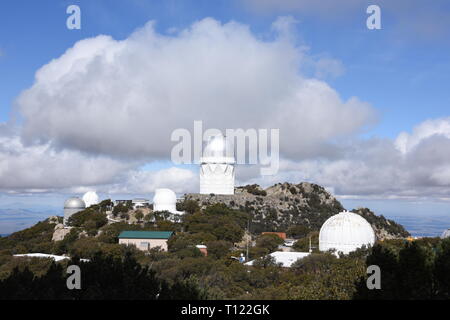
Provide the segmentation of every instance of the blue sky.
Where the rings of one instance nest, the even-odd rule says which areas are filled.
[[[329,81],[343,97],[359,96],[374,105],[380,113],[380,123],[369,133],[393,138],[401,130],[408,130],[424,119],[447,116],[450,100],[448,85],[450,81],[450,41],[443,39],[416,39],[408,33],[399,35],[389,14],[384,14],[382,6],[382,30],[368,30],[365,25],[366,14],[362,4],[360,13],[337,20],[320,18],[292,10],[286,10],[282,13],[291,15],[300,21],[297,27],[303,42],[310,47],[313,54],[320,55],[325,54],[342,61],[346,71],[343,75]],[[123,39],[150,20],[157,20],[156,30],[164,32],[171,28],[183,28],[205,17],[213,17],[223,22],[235,20],[249,25],[254,32],[263,36],[270,31],[270,25],[279,13],[255,13],[237,1],[141,1],[105,0],[83,1],[59,1],[51,0],[35,1],[20,0],[16,1],[2,1],[0,15],[0,47],[2,54],[0,61],[1,80],[0,103],[1,108],[0,119],[4,121],[10,119],[11,105],[20,92],[31,85],[37,69],[57,57],[79,40],[101,34],[111,35],[116,39]],[[71,4],[78,4],[82,11],[82,30],[69,30],[64,26],[68,16],[64,11]],[[450,10],[448,2],[441,10]],[[414,25],[413,16],[410,23]]]
[[[210,17],[223,24],[232,21],[247,26],[254,38],[263,42],[277,41],[272,25],[279,17],[288,16],[295,20],[292,45],[308,47],[307,54],[310,60],[330,59],[340,66],[338,74],[327,74],[319,79],[336,91],[343,101],[355,96],[370,105],[374,111],[374,121],[368,126],[362,126],[351,139],[370,141],[374,139],[389,139],[393,142],[403,130],[412,136],[415,128],[428,119],[447,119],[450,115],[450,27],[450,2],[437,0],[431,4],[425,1],[399,1],[396,5],[384,0],[376,2],[349,0],[339,7],[326,0],[323,6],[309,0],[292,1],[288,0],[277,1],[265,0],[259,3],[253,0],[211,1],[206,0],[184,1],[102,0],[68,1],[46,0],[37,1],[17,0],[5,0],[0,3],[0,121],[7,126],[21,126],[21,113],[14,109],[15,102],[22,92],[33,85],[36,71],[60,56],[80,40],[106,34],[117,40],[127,39],[135,30],[144,26],[150,20],[156,21],[155,32],[169,37],[175,32],[189,28],[197,21]],[[17,201],[24,198],[24,207],[36,206],[36,203],[47,203],[51,207],[69,192],[81,192],[82,188],[117,184],[115,173],[114,178],[102,180],[98,183],[78,183],[45,193],[21,192],[26,189],[49,189],[34,183],[20,185],[20,190],[4,186],[0,203],[17,206]],[[418,214],[425,214],[429,208],[445,215],[449,207],[443,198],[450,198],[447,181],[436,183],[421,182],[429,197]],[[117,165],[120,170],[137,170],[150,172],[177,167],[166,159],[152,159],[134,164],[126,162]],[[382,12],[382,30],[368,30],[366,24],[368,4],[379,4]],[[381,195],[359,195],[363,200],[376,196],[379,206],[367,200],[349,201],[351,205],[366,201],[379,209],[397,213],[401,210],[401,202],[383,201]],[[66,25],[66,9],[71,3],[81,7],[81,30],[67,30]],[[315,66],[308,65],[300,72],[307,77],[317,77]],[[57,144],[55,150],[66,149],[72,152],[75,144]],[[414,185],[410,184],[398,193],[410,196]],[[91,150],[78,150],[83,155],[93,156]],[[448,136],[448,132],[437,132],[436,135]],[[409,210],[411,203],[402,199],[407,203],[404,210]],[[437,170],[444,170],[440,161]],[[111,156],[100,152],[96,156]],[[285,174],[281,178],[298,176]],[[414,171],[414,166],[404,170]],[[186,169],[195,171],[192,166]],[[346,190],[341,195],[351,192]]]

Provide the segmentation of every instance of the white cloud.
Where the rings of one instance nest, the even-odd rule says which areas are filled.
[[[121,172],[128,170],[137,164],[131,162],[120,162],[107,157],[100,156],[96,157],[88,157],[77,151],[63,150],[56,150],[48,144],[37,145],[28,147],[23,145],[18,136],[12,133],[8,134],[4,132],[0,137],[0,189],[5,190],[19,190],[35,192],[42,191],[48,191],[80,185],[96,185],[108,183],[115,177],[119,178]]]
[[[412,135],[406,132],[402,132],[396,139],[395,144],[398,150],[405,154],[410,151],[424,140],[433,136],[442,136],[450,139],[450,118],[445,118],[443,119],[437,119],[429,120],[425,121],[418,126],[413,130]]]
[[[170,134],[176,128],[192,129],[193,120],[203,120],[206,128],[279,128],[282,162],[277,176],[260,177],[257,167],[239,167],[236,172],[239,183],[259,183],[266,185],[286,181],[298,182],[307,180],[323,185],[340,195],[396,197],[410,197],[426,196],[444,198],[450,193],[450,118],[430,120],[418,125],[411,133],[402,133],[394,140],[385,139],[355,140],[353,134],[371,122],[374,114],[371,106],[354,97],[344,102],[337,92],[324,81],[304,76],[300,72],[304,66],[315,65],[316,71],[331,69],[331,77],[342,72],[342,65],[330,57],[310,57],[305,48],[294,45],[289,24],[295,22],[288,18],[277,20],[274,26],[280,34],[275,40],[265,41],[251,32],[247,26],[233,22],[222,24],[212,19],[205,19],[184,30],[174,32],[169,36],[156,33],[151,22],[121,42],[105,35],[80,41],[63,55],[44,66],[37,72],[35,83],[18,98],[16,106],[24,125],[20,129],[0,126],[0,189],[9,192],[44,192],[59,191],[82,192],[92,189],[104,194],[147,194],[160,187],[168,187],[179,193],[198,191],[198,173],[177,167],[148,172],[138,168],[153,159],[168,159],[171,147]]]
[[[327,153],[329,140],[353,134],[371,122],[374,110],[356,97],[344,102],[335,90],[322,81],[303,77],[299,72],[303,63],[311,62],[304,49],[295,46],[289,34],[289,24],[295,22],[287,18],[278,19],[274,24],[280,35],[275,40],[265,41],[250,31],[248,26],[234,22],[223,24],[208,18],[195,23],[189,28],[168,36],[156,33],[151,22],[121,42],[104,35],[78,42],[63,55],[44,66],[37,72],[35,83],[17,99],[17,108],[23,120],[22,136],[26,143],[50,143],[55,146],[123,158],[168,159],[171,147],[170,134],[176,128],[192,129],[194,120],[203,120],[206,128],[280,128],[281,153],[290,158],[299,158]]]
[[[320,159],[310,159],[301,161],[283,160],[280,165],[280,174],[264,180],[254,175],[248,178],[248,183],[263,183],[267,185],[275,182],[286,181],[296,182],[308,181],[332,188],[338,195],[353,196],[391,198],[432,198],[436,199],[445,198],[450,194],[450,135],[448,129],[450,125],[450,118],[425,121],[414,128],[412,133],[401,133],[395,140],[385,139],[373,139],[358,141],[354,141],[346,147],[342,146],[340,156],[334,160]]]
[[[135,170],[130,172],[127,178],[124,182],[109,186],[104,190],[108,193],[113,194],[132,193],[136,194],[153,193],[158,188],[168,188],[178,193],[194,192],[198,192],[199,185],[198,178],[198,174],[196,174],[190,170],[174,167],[166,169],[162,169],[157,171],[143,171]]]
[[[185,190],[195,191],[198,184],[197,178],[192,171],[173,167],[166,169],[151,171],[146,171],[138,169],[142,162],[134,161],[125,161],[115,160],[106,156],[92,156],[73,150],[58,150],[47,144],[28,146],[23,145],[16,131],[4,125],[0,125],[0,190],[9,194],[26,193],[50,193],[54,192],[71,193],[83,193],[94,189],[100,192],[113,195],[117,193],[128,194],[150,193],[159,187],[168,187],[180,192]]]
[[[342,75],[345,71],[345,69],[341,61],[335,59],[324,57],[319,59],[318,59],[315,64],[316,64],[316,69],[315,76],[320,79],[323,79],[329,77],[335,78]]]

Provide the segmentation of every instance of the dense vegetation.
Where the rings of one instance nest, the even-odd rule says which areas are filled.
[[[321,253],[317,251],[318,230],[300,225],[292,225],[284,231],[298,239],[293,248],[298,251],[308,251],[311,238],[313,254],[293,264],[292,268],[281,268],[267,254],[276,250],[283,240],[272,234],[260,235],[253,233],[251,241],[242,241],[249,236],[247,229],[252,214],[243,211],[231,209],[221,203],[202,208],[194,201],[189,200],[181,205],[186,212],[181,221],[176,223],[166,220],[166,212],[155,212],[143,214],[134,225],[126,222],[106,223],[105,207],[101,205],[89,208],[73,216],[71,232],[61,241],[51,241],[56,221],[45,220],[32,227],[0,239],[0,298],[84,299],[115,298],[160,299],[206,298],[211,299],[439,299],[449,299],[450,240],[443,241],[436,238],[428,238],[410,243],[404,240],[387,240],[380,242],[373,248],[364,248],[345,256],[337,257],[330,253]],[[118,234],[124,230],[171,230],[177,232],[169,241],[169,252],[164,252],[154,249],[147,253],[118,244]],[[54,263],[49,259],[25,258],[12,257],[12,253],[39,252],[62,254],[89,259],[88,264],[77,261]],[[82,268],[83,290],[67,290],[65,269],[68,263],[76,263]],[[366,290],[366,266],[378,264],[382,270],[382,290]],[[247,255],[247,244],[249,259],[256,259],[252,268],[236,261],[241,254]],[[208,248],[208,256],[204,256],[195,246],[204,243]],[[137,212],[128,211],[123,213],[136,216]]]
[[[415,299],[419,300],[438,299],[450,299],[450,239],[443,240],[435,239],[426,239],[408,243],[398,246],[391,246],[379,244],[374,247],[371,252],[366,261],[367,266],[372,265],[378,265],[381,270],[381,290],[368,290],[366,284],[366,277],[361,278],[357,286],[358,290],[354,298],[361,299]]]
[[[195,282],[189,281],[176,282],[171,285],[157,277],[155,272],[146,266],[141,266],[131,255],[127,254],[122,258],[95,256],[91,261],[85,262],[73,259],[67,265],[79,265],[81,272],[81,290],[68,290],[66,283],[65,265],[61,264],[51,263],[48,269],[44,274],[37,276],[26,267],[22,270],[15,268],[9,277],[0,281],[0,300],[10,299],[14,300],[21,299],[84,299],[90,300],[103,299],[127,299],[131,300],[202,299],[207,297],[198,287]]]

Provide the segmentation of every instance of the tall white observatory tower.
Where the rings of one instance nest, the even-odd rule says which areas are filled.
[[[203,152],[203,155],[200,160],[200,194],[217,194],[230,195],[234,194],[235,170],[234,163],[235,165],[234,149],[231,143],[222,135],[215,135],[210,138]]]

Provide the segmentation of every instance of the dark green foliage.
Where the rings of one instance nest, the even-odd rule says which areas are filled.
[[[178,210],[183,211],[184,211],[188,214],[193,214],[199,211],[200,211],[200,207],[197,201],[193,200],[184,200],[186,201],[182,202],[178,208]]]
[[[292,264],[291,268],[299,273],[317,273],[321,271],[327,272],[331,270],[333,265],[336,261],[337,257],[332,254],[315,254],[313,253],[306,257],[298,260]]]
[[[297,239],[305,237],[311,232],[311,229],[309,227],[302,225],[293,225],[289,227],[286,232],[287,236],[291,238]]]
[[[313,251],[318,251],[319,237],[319,232],[315,231],[317,232],[310,232],[306,237],[299,239],[294,243],[293,248],[295,251],[302,252],[308,252],[310,248],[310,240]]]
[[[135,213],[135,217],[139,222],[142,221],[142,220],[144,216],[144,215],[141,210],[137,210]]]
[[[392,299],[413,300],[446,299],[450,296],[450,291],[448,271],[450,264],[450,247],[448,241],[441,241],[433,246],[429,245],[435,241],[415,241],[411,243],[405,242],[399,250],[391,245],[378,244],[372,248],[371,253],[367,258],[366,265],[378,265],[381,270],[381,290],[371,290],[367,289],[366,282],[367,277],[362,277],[358,283],[355,298],[360,299]]]
[[[39,222],[33,226],[29,228],[16,232],[8,236],[9,237],[0,238],[0,250],[7,250],[13,254],[16,254],[32,252],[41,252],[45,250],[50,249],[53,245],[51,240],[54,230],[55,224],[49,223],[47,218],[47,220]]]
[[[68,221],[68,224],[73,227],[77,227],[82,228],[87,231],[89,235],[96,235],[98,229],[105,225],[107,222],[106,214],[100,210],[97,206],[91,206],[91,207],[76,213],[71,216]]]
[[[259,196],[266,196],[267,194],[267,192],[266,191],[261,189],[258,184],[255,184],[251,185],[247,185],[242,187],[248,192],[248,193]]]
[[[218,240],[216,241],[210,241],[206,243],[207,248],[208,256],[218,259],[225,257],[230,256],[230,250],[233,246],[234,245],[230,242],[222,240]]]
[[[277,235],[273,234],[264,234],[259,236],[256,240],[256,246],[262,248],[266,250],[270,253],[274,251],[278,248],[278,246],[284,243],[284,240]]]
[[[112,214],[116,217],[122,215],[120,214],[125,214],[130,210],[132,209],[132,202],[130,201],[125,202],[127,203],[121,203],[113,207]]]
[[[257,259],[253,262],[253,266],[257,268],[263,268],[274,267],[278,266],[276,263],[275,258],[270,255],[267,255],[265,256]]]
[[[69,290],[66,285],[66,279],[67,275],[62,265],[53,263],[45,274],[37,278],[27,267],[21,271],[16,268],[10,276],[0,282],[0,300],[13,299],[32,299],[36,300],[49,299],[91,300],[104,299],[144,300],[169,299],[203,299],[207,297],[204,291],[200,290],[195,281],[189,281],[177,282],[172,285],[156,277],[155,272],[139,264],[128,254],[122,259],[114,259],[110,257],[95,256],[90,262],[82,262],[75,259],[68,264],[77,264],[81,270],[81,290]]]
[[[244,232],[245,227],[249,218],[248,215],[239,211],[230,209],[222,204],[216,204],[206,208],[203,213],[199,212],[185,217],[184,222],[185,231],[195,234],[196,233],[206,233],[212,235],[217,239],[213,240],[222,240],[232,242],[237,242],[241,240]]]
[[[435,260],[434,271],[435,280],[436,284],[435,291],[436,289],[436,297],[440,299],[450,299],[450,237],[441,242],[438,248]]]

